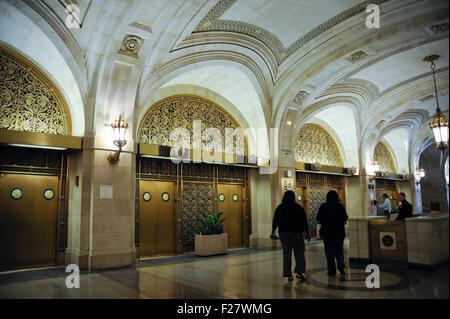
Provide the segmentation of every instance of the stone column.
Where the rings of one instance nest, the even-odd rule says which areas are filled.
[[[251,220],[252,232],[250,236],[250,247],[272,247],[272,241],[269,237],[271,231],[272,221],[272,213],[271,208],[272,204],[271,181],[271,175],[260,174],[259,169],[251,169],[250,172],[250,180],[249,178],[251,193]]]
[[[136,255],[134,239],[135,233],[135,182],[136,148],[134,140],[135,125],[133,120],[134,106],[138,78],[134,64],[112,59],[106,59],[104,77],[99,79],[99,86],[96,92],[88,96],[92,106],[94,120],[88,121],[93,125],[89,130],[93,137],[83,139],[83,150],[77,154],[71,154],[70,159],[71,175],[70,179],[68,247],[66,253],[66,263],[72,263],[79,264],[81,269],[105,269],[129,266],[135,263]],[[129,125],[126,138],[127,143],[120,154],[120,161],[116,164],[110,164],[107,158],[109,154],[118,150],[113,141],[113,132],[110,125],[113,121],[118,119],[120,115]],[[74,185],[78,175],[79,185]]]
[[[90,234],[91,189],[92,161],[92,150],[85,149],[81,151],[69,154],[69,164],[70,178],[68,183],[69,187],[68,208],[68,235],[67,248],[65,254],[65,264],[77,264],[81,269],[88,269],[89,242]],[[83,145],[89,148],[89,145],[92,145],[92,138],[83,138]]]
[[[71,175],[70,182],[68,246],[66,252],[66,264],[73,263],[79,265],[81,269],[102,269],[122,267],[132,265],[135,261],[134,232],[134,222],[135,191],[134,187],[135,173],[135,162],[136,156],[133,150],[133,142],[131,147],[131,151],[127,150],[121,153],[119,163],[113,166],[107,161],[107,157],[113,150],[99,148],[99,142],[95,143],[95,139],[85,139],[83,151],[71,155],[70,160]],[[78,186],[75,185],[78,178]]]

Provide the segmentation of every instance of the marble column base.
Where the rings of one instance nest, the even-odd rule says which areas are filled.
[[[268,236],[262,237],[261,237],[257,235],[250,235],[250,247],[255,248],[281,248],[281,244],[280,240],[271,240]]]
[[[90,265],[89,269],[94,270],[110,269],[117,268],[121,268],[130,266],[136,263],[136,254],[134,251],[127,253],[112,254],[100,255],[89,255],[89,265]]]
[[[86,254],[73,252],[69,250],[66,250],[65,255],[65,265],[73,264],[78,265],[80,270],[84,270],[89,268],[89,261],[88,257],[89,257],[87,253]]]

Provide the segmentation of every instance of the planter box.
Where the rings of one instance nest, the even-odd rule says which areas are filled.
[[[222,254],[226,254],[228,247],[228,234],[226,233],[215,235],[195,235],[195,251],[196,255],[202,256],[206,256]]]

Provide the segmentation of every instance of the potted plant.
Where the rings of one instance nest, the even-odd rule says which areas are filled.
[[[195,251],[196,255],[203,256],[207,256],[221,254],[226,254],[228,247],[228,235],[225,233],[223,233],[223,223],[226,219],[220,217],[224,214],[222,212],[211,214],[204,218],[202,222],[199,226],[196,231],[195,240]]]

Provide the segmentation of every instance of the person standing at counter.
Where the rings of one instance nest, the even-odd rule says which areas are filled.
[[[402,192],[398,194],[398,199],[401,204],[399,207],[399,212],[397,217],[396,220],[403,220],[406,218],[414,217],[413,216],[413,212],[412,214],[413,209],[412,205],[406,200],[406,196],[405,193]]]
[[[390,218],[391,208],[391,204],[389,198],[389,197],[386,193],[382,195],[384,196],[383,197],[384,201],[380,206],[379,204],[379,208],[383,210],[383,213],[387,218],[388,221]]]

